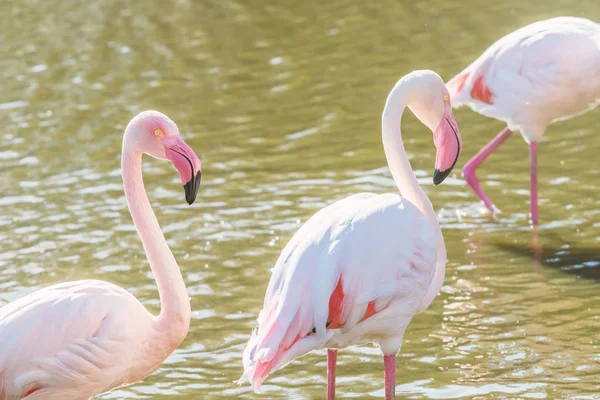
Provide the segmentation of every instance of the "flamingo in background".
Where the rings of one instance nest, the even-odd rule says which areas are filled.
[[[432,71],[414,71],[398,81],[388,97],[382,117],[382,134],[384,149],[392,175],[401,194],[381,194],[363,193],[350,196],[320,210],[301,227],[283,250],[276,264],[265,295],[264,306],[258,317],[258,327],[251,336],[243,355],[244,373],[239,382],[249,381],[257,392],[266,377],[294,359],[318,348],[328,347],[327,400],[335,398],[335,372],[337,349],[369,342],[378,344],[384,355],[385,399],[395,398],[395,357],[401,346],[404,333],[414,315],[426,309],[440,290],[445,275],[446,251],[443,236],[432,205],[419,185],[408,160],[403,144],[400,129],[401,116],[406,106],[434,133],[434,143],[437,148],[433,181],[437,185],[447,177],[457,160],[461,149],[461,137],[453,115],[449,95],[443,80]]]
[[[31,400],[86,399],[115,387],[136,382],[155,371],[183,340],[188,332],[191,311],[188,294],[179,268],[165,240],[145,192],[142,176],[141,162],[143,152],[157,158],[170,160],[178,171],[185,189],[187,203],[192,204],[196,197],[201,175],[201,163],[193,151],[182,139],[175,123],[166,116],[156,111],[146,111],[133,118],[125,130],[121,162],[125,193],[129,209],[145,250],[158,287],[162,310],[158,316],[153,315],[129,292],[108,282],[93,280],[76,281],[53,285],[23,297],[0,308],[0,400]]]
[[[496,42],[468,67],[453,78],[447,84],[455,108],[465,104],[480,114],[504,121],[508,126],[477,154],[463,166],[463,174],[465,179],[489,210],[495,213],[499,211],[484,192],[475,174],[477,167],[507,139],[515,130],[519,130],[529,146],[530,172],[531,221],[535,224],[539,222],[538,211],[537,156],[538,144],[545,132],[546,126],[553,122],[570,118],[595,108],[600,102],[600,25],[584,18],[560,17],[533,23],[507,35]]]

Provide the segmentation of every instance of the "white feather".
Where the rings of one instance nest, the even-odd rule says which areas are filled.
[[[141,355],[137,351],[145,341],[151,329],[152,317],[138,301],[128,292],[107,282],[89,280],[52,285],[8,304],[0,309],[0,342],[3,348],[0,354],[1,390],[6,399],[19,399],[30,389],[41,388],[26,398],[63,399],[87,399],[95,394],[135,379],[130,370],[133,358]],[[77,391],[69,394],[69,388]]]

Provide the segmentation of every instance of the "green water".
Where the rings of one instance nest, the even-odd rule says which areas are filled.
[[[167,164],[147,158],[144,165],[146,187],[159,220],[186,279],[193,309],[192,327],[186,340],[156,373],[136,385],[101,395],[99,399],[213,399],[324,399],[326,368],[324,351],[294,361],[265,382],[262,396],[234,383],[242,373],[241,355],[260,307],[273,263],[295,230],[318,209],[352,193],[395,191],[381,147],[380,114],[388,92],[399,77],[414,69],[430,68],[448,80],[500,36],[532,21],[565,13],[600,20],[600,2],[591,0],[477,2],[473,1],[253,1],[91,2],[26,0],[3,3],[0,15],[0,115],[3,143],[0,153],[0,305],[51,283],[86,278],[107,279],[133,292],[152,312],[158,312],[158,294],[140,243],[134,231],[122,191],[119,165],[122,132],[129,119],[141,110],[155,108],[175,119],[185,139],[203,159],[203,180],[197,203],[188,208],[176,172]],[[511,139],[477,171],[487,192],[503,212],[496,221],[481,213],[482,206],[456,171],[440,187],[432,187],[434,149],[430,132],[407,112],[402,126],[412,165],[439,215],[447,245],[449,262],[442,294],[409,327],[398,363],[397,396],[415,399],[600,399],[600,203],[598,123],[600,109],[576,119],[551,126],[539,148],[541,215],[538,244],[528,224],[528,148],[518,136]],[[378,348],[364,346],[339,352],[339,398],[383,398],[383,364]],[[454,113],[463,134],[464,148],[459,167],[504,126],[461,108]]]

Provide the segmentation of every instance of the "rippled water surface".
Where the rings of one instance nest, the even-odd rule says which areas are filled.
[[[320,208],[350,194],[368,190],[379,193],[396,190],[386,166],[380,138],[380,115],[387,93],[399,77],[413,69],[431,68],[448,80],[499,37],[527,23],[565,13],[600,20],[600,2],[591,0],[477,2],[427,1],[252,1],[90,2],[25,0],[4,3],[0,15],[0,119],[3,129],[0,153],[0,305],[51,283],[84,278],[107,279],[133,292],[153,313],[159,310],[157,290],[123,198],[119,160],[123,128],[132,116],[143,109],[154,108],[169,114],[204,162],[203,181],[197,203],[188,208],[176,174],[169,165],[146,157],[144,175],[149,196],[187,283],[194,311],[191,331],[183,344],[157,372],[139,384],[98,396],[102,399],[233,398],[247,399],[324,398],[326,362],[323,351],[303,357],[268,379],[261,396],[235,382],[242,372],[241,354],[261,305],[272,266],[282,248],[302,222]],[[542,398],[599,399],[600,377],[600,252],[599,109],[579,118],[551,126],[540,146],[541,227],[537,233],[528,228],[528,149],[520,137],[512,138],[478,170],[484,186],[503,213],[495,220],[482,213],[482,206],[457,172],[438,188],[431,185],[434,155],[431,134],[408,112],[402,126],[412,165],[440,216],[450,259],[442,293],[425,313],[416,317],[408,330],[398,364],[398,397],[438,399]],[[339,397],[382,398],[383,364],[378,348],[364,346],[339,352]],[[462,108],[455,113],[465,141],[462,164],[504,126]]]

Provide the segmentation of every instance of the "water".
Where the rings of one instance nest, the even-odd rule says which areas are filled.
[[[242,372],[241,354],[260,307],[272,266],[286,241],[314,211],[347,195],[363,191],[385,192],[395,190],[385,163],[380,136],[380,115],[386,96],[397,79],[414,68],[431,68],[448,80],[500,36],[532,21],[565,13],[600,19],[600,4],[593,0],[491,2],[484,6],[472,0],[453,5],[448,2],[273,1],[63,2],[26,1],[6,3],[0,16],[0,69],[1,73],[0,114],[3,130],[0,230],[0,305],[51,283],[84,278],[106,279],[132,291],[152,312],[158,312],[158,295],[139,240],[134,232],[122,192],[119,163],[122,132],[129,119],[142,109],[155,108],[171,116],[204,163],[203,180],[197,204],[187,207],[177,175],[168,164],[145,158],[144,175],[150,198],[187,283],[194,311],[190,335],[159,371],[140,383],[97,397],[101,399],[240,398],[324,398],[326,356],[321,352],[302,357],[267,380],[261,397],[235,382]],[[527,147],[519,137],[512,138],[478,170],[488,194],[503,212],[496,221],[481,213],[482,207],[456,171],[441,187],[431,186],[434,154],[430,133],[408,112],[402,125],[412,164],[440,217],[450,257],[443,291],[426,313],[416,317],[408,330],[398,362],[398,397],[439,399],[598,398],[600,363],[600,293],[600,193],[597,131],[598,109],[579,118],[551,126],[540,148],[541,225],[537,240],[527,223],[528,199]],[[338,392],[341,397],[383,397],[382,359],[377,348],[365,346],[339,352]],[[455,114],[464,138],[462,164],[503,128],[502,124],[461,108]]]

